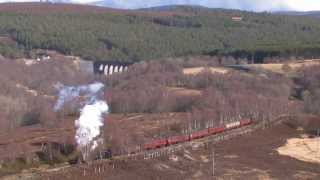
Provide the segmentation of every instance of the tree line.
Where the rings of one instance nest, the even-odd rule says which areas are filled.
[[[301,112],[301,106],[295,103],[291,103],[291,96],[293,84],[291,80],[276,74],[268,73],[261,75],[259,71],[255,74],[248,75],[240,72],[230,72],[227,74],[212,73],[206,70],[200,74],[194,75],[184,75],[182,72],[182,65],[168,61],[160,62],[151,62],[134,65],[127,73],[111,76],[106,82],[108,86],[107,97],[112,113],[154,113],[177,112],[185,112],[191,115],[189,122],[180,125],[180,129],[185,129],[191,131],[247,118],[253,119],[259,121],[264,121],[272,120],[284,114],[292,114]],[[169,87],[179,87],[188,90],[197,90],[202,93],[198,95],[180,95],[171,91]]]
[[[57,14],[47,13],[39,15],[26,12],[0,12],[0,35],[8,36],[17,42],[17,46],[0,42],[0,53],[6,56],[13,57],[27,55],[33,49],[52,49],[68,55],[77,55],[89,60],[103,60],[136,61],[192,55],[231,56],[235,58],[245,58],[251,61],[262,62],[265,58],[294,56],[304,58],[319,57],[320,43],[320,26],[318,18],[278,15],[218,9],[214,10],[192,8],[173,10],[171,11],[184,11],[182,15],[167,16],[159,15],[155,12],[147,14],[138,11],[134,13],[118,13],[108,12],[104,13],[76,12],[66,12]],[[232,21],[233,16],[242,17],[241,21]]]

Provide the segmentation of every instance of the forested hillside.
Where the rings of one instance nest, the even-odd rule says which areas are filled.
[[[232,55],[236,58],[240,57],[249,59],[254,58],[258,62],[268,56],[289,56],[316,57],[320,55],[320,20],[316,18],[279,15],[272,15],[268,13],[257,13],[229,10],[177,6],[166,11],[134,11],[114,10],[89,6],[52,4],[22,3],[24,4],[0,4],[0,37],[5,37],[15,41],[9,43],[0,39],[0,54],[11,57],[19,57],[33,49],[53,49],[65,54],[77,55],[90,60],[105,60],[136,61],[190,55]],[[242,17],[242,21],[235,21],[231,17]]]

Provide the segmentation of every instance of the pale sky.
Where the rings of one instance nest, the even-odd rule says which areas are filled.
[[[150,7],[177,4],[198,5],[215,8],[227,8],[247,10],[258,11],[286,10],[305,11],[320,10],[320,0],[52,0],[52,1],[80,3],[85,4],[94,4],[98,1],[103,1],[103,4],[110,7],[121,8],[126,8],[130,9]],[[0,0],[0,2],[21,2],[34,1],[36,0]]]

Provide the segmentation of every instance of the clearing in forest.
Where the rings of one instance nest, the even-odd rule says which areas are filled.
[[[195,75],[200,73],[204,71],[204,70],[208,70],[209,72],[214,73],[225,74],[229,72],[230,70],[226,68],[222,67],[213,67],[209,68],[201,67],[196,67],[192,68],[184,68],[183,70],[183,74],[188,75]]]

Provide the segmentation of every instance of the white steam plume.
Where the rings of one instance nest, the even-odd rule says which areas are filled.
[[[60,87],[59,97],[55,105],[54,110],[57,111],[63,107],[65,103],[69,102],[79,97],[84,97],[85,101],[84,104],[80,110],[80,115],[79,119],[75,121],[76,131],[75,139],[77,144],[78,149],[82,152],[82,154],[85,161],[91,151],[95,150],[100,142],[99,137],[101,133],[101,129],[104,125],[104,120],[103,115],[107,113],[109,109],[106,101],[100,99],[103,94],[104,85],[99,82],[87,85],[75,86],[63,86],[59,85]]]
[[[78,148],[83,154],[83,158],[86,160],[87,157],[91,151],[95,150],[95,149],[98,145],[99,144],[97,139],[100,135],[100,130],[103,125],[104,127],[104,123],[103,114],[108,112],[108,106],[106,102],[102,101],[98,100],[100,101],[95,101],[94,103],[85,105],[83,109],[81,111],[81,115],[79,119],[75,121],[76,129],[76,134],[75,138],[78,146]]]
[[[59,97],[54,107],[54,110],[57,111],[61,109],[65,103],[69,102],[79,97],[80,95],[86,98],[87,101],[92,101],[96,100],[97,95],[99,95],[99,92],[103,89],[104,85],[101,83],[97,82],[92,84],[87,85],[75,86],[65,86],[59,83],[55,86],[59,89],[60,89],[59,93]]]

